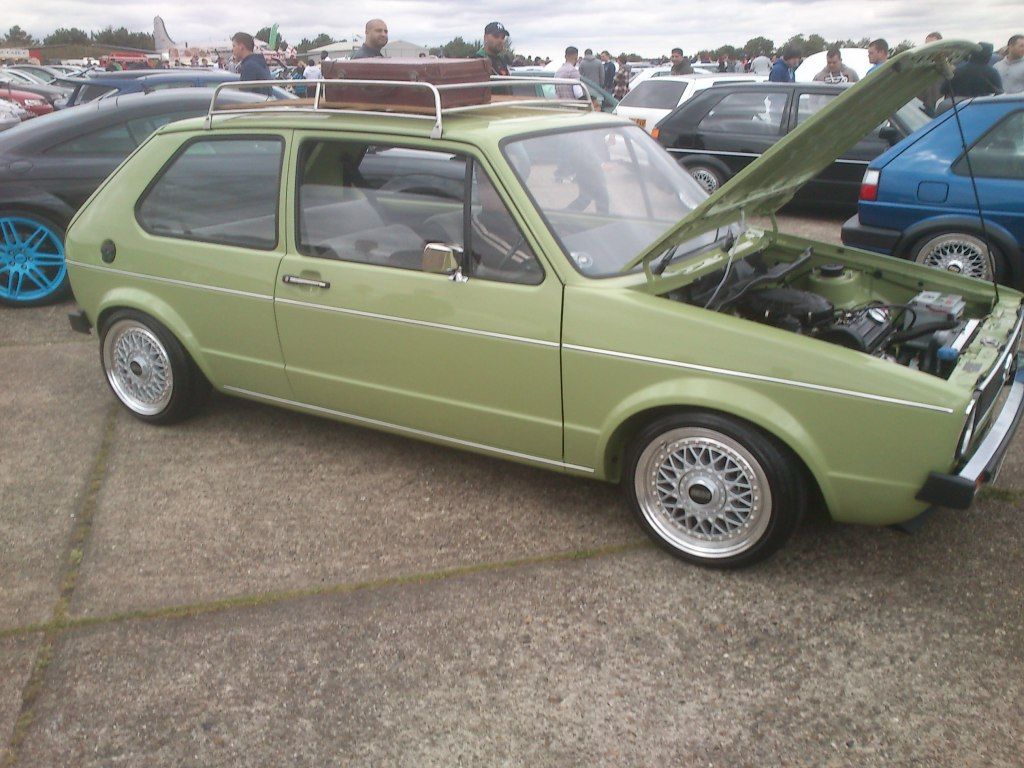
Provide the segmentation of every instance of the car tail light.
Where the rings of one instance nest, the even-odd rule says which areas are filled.
[[[656,127],[652,129],[651,135],[654,139],[658,139],[660,135],[660,128]]]
[[[866,170],[861,184],[859,198],[862,201],[877,201],[878,187],[880,180],[880,171],[871,169]]]

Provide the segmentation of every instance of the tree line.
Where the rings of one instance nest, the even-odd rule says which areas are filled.
[[[77,44],[95,44],[128,47],[152,50],[154,46],[153,34],[133,31],[123,27],[114,28],[111,24],[102,29],[88,32],[78,28],[59,28],[39,40],[15,24],[8,31],[0,44],[4,48],[28,48],[40,45]],[[829,40],[818,34],[797,34],[777,46],[772,39],[761,36],[752,38],[740,46],[724,45],[714,49],[705,49],[698,52],[716,58],[723,56],[738,58],[771,55],[789,48],[796,49],[803,57],[832,48],[866,48],[872,38]],[[454,58],[472,57],[481,46],[481,40],[467,41],[460,35],[447,42],[430,48],[431,54]],[[322,32],[312,38],[304,38],[294,46],[299,53],[336,42],[330,34]],[[265,42],[269,41],[271,28],[265,26],[254,35]],[[895,53],[914,47],[912,42],[904,40],[893,49]],[[638,54],[621,52],[630,60],[639,61],[645,58]],[[277,42],[287,46],[287,42],[282,38]]]

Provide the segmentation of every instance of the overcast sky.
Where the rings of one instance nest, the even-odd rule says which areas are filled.
[[[102,0],[6,0],[7,11],[0,16],[3,29],[15,24],[40,37],[61,26],[92,30],[111,24],[151,33],[153,16],[162,15],[171,37],[179,44],[226,40],[237,30],[251,31],[277,22],[283,38],[292,43],[324,31],[336,39],[361,31],[368,15],[381,16],[389,25],[391,37],[430,46],[460,35],[471,40],[480,37],[485,23],[500,19],[512,34],[511,42],[518,52],[556,57],[567,45],[632,52],[653,57],[679,45],[688,53],[725,44],[741,45],[751,37],[763,35],[779,44],[795,34],[820,33],[827,39],[884,37],[893,45],[906,38],[920,45],[928,32],[939,29],[945,37],[990,41],[1000,47],[1012,33],[1024,33],[1023,0],[733,0],[700,0],[696,2],[623,2],[619,0],[585,0],[571,4],[524,0],[514,3],[467,3],[450,0],[377,0],[354,2],[343,0],[311,0],[223,2],[207,0],[178,0],[164,4]]]

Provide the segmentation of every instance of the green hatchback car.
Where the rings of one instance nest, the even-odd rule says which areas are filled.
[[[899,55],[822,110],[710,197],[643,130],[618,118],[586,111],[577,103],[497,103],[445,109],[446,86],[427,86],[436,102],[435,113],[376,113],[314,99],[279,108],[223,111],[162,127],[118,168],[74,218],[67,235],[68,269],[81,311],[70,318],[78,330],[98,332],[103,370],[117,399],[141,420],[167,424],[190,414],[210,390],[624,486],[640,525],[670,553],[715,568],[742,566],[764,558],[784,544],[810,501],[821,502],[837,522],[907,524],[932,505],[966,508],[980,484],[993,479],[1024,410],[1024,379],[1016,373],[1023,312],[1020,293],[891,258],[793,237],[749,222],[786,204],[795,190],[973,47],[948,41]]]

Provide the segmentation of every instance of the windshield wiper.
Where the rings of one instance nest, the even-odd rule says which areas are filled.
[[[736,237],[731,226],[723,237],[719,236],[720,228],[716,229],[716,236],[712,245],[704,250],[720,249],[727,252],[733,247]],[[661,275],[667,267],[678,255],[683,255],[677,253],[679,249],[683,244],[680,244],[669,249],[652,268],[651,272],[655,275]],[[720,243],[721,239],[725,241]]]

